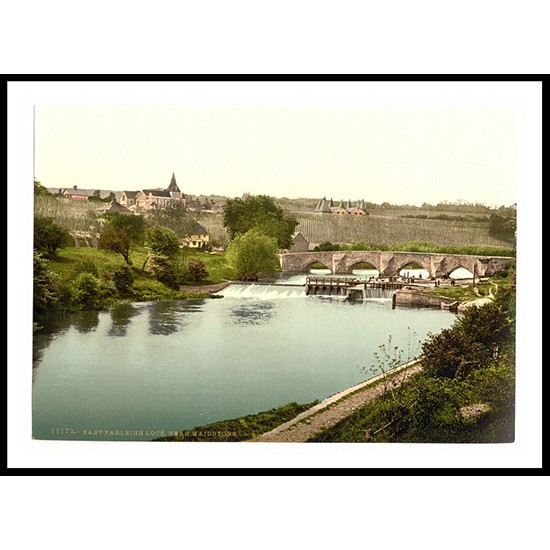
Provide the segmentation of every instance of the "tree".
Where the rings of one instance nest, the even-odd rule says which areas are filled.
[[[172,230],[162,227],[156,226],[147,231],[147,242],[154,254],[163,255],[169,257],[173,257],[180,251],[180,243],[178,238]]]
[[[100,287],[98,279],[93,275],[89,273],[82,273],[77,276],[73,283],[73,302],[83,309],[94,309],[97,305]]]
[[[208,276],[208,272],[206,266],[206,265],[203,261],[195,259],[191,259],[188,264],[188,271],[190,276],[193,280],[198,282],[202,280]]]
[[[141,216],[135,215],[122,214],[119,212],[108,212],[100,216],[100,217],[106,220],[107,226],[116,229],[124,229],[132,242],[142,245],[144,243],[145,227],[145,222]]]
[[[34,195],[40,196],[44,196],[52,194],[36,179],[34,179]]]
[[[129,255],[132,242],[129,229],[125,228],[119,228],[108,226],[102,232],[99,239],[99,247],[121,255],[124,259],[127,265],[133,265],[129,258]]]
[[[271,272],[275,271],[279,268],[278,251],[277,241],[273,238],[267,236],[254,229],[235,237],[228,247],[226,256],[229,264],[235,271],[237,277],[241,279],[255,279],[260,272]]]
[[[48,267],[48,262],[38,253],[34,251],[33,266],[33,310],[35,314],[39,314],[44,313],[54,308],[59,300],[60,296],[60,291],[59,284],[54,273]]]
[[[45,252],[51,257],[55,257],[58,248],[69,244],[71,240],[70,234],[66,229],[54,223],[52,217],[46,217],[34,216],[34,249]]]
[[[298,223],[293,216],[285,214],[281,207],[275,204],[274,199],[265,195],[249,196],[244,199],[238,198],[228,200],[224,208],[223,223],[229,233],[231,239],[243,234],[252,229],[256,229],[267,236],[275,238],[279,248],[290,248],[292,241],[292,235]]]

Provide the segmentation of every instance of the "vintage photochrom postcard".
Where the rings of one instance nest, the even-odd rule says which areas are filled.
[[[401,83],[286,83],[250,93],[258,82],[225,83],[221,94],[214,83],[203,82],[211,96],[185,95],[147,100],[44,101],[34,104],[34,152],[32,438],[38,440],[181,443],[205,442],[368,443],[514,443],[516,423],[516,271],[518,198],[518,114],[513,105],[487,99],[500,83],[483,87],[481,102],[474,87],[470,96],[447,92],[446,83],[409,83],[399,96]],[[179,82],[177,90],[193,90],[197,83]]]

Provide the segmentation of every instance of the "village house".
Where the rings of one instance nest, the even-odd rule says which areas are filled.
[[[120,196],[120,204],[128,208],[135,205],[136,203],[136,199],[138,192],[139,191],[123,191]]]
[[[289,252],[308,252],[310,249],[310,244],[305,238],[301,232],[298,232],[293,238],[293,240]]]
[[[83,189],[78,189],[76,185],[71,188],[65,188],[61,193],[64,197],[69,198],[75,200],[85,200],[87,201],[90,197],[94,195],[95,190]]]
[[[103,214],[109,212],[117,212],[123,214],[132,214],[132,211],[127,208],[119,203],[115,199],[109,203],[102,206],[96,209],[96,214]]]
[[[196,222],[190,230],[188,234],[182,238],[182,245],[191,248],[204,248],[208,246],[209,242],[209,236],[207,230],[203,226]]]
[[[103,200],[111,196],[111,192],[115,197],[115,194],[109,190],[89,189],[79,189],[76,185],[71,188],[50,188],[53,194],[53,190],[57,189],[57,192],[55,193],[69,199],[76,200],[86,201],[98,195],[99,199]]]

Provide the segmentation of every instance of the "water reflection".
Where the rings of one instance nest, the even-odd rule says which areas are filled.
[[[34,383],[38,371],[38,367],[43,357],[44,352],[48,347],[56,335],[55,329],[48,329],[43,325],[39,325],[42,327],[33,333],[32,375],[32,382]],[[63,331],[62,326],[57,329]]]
[[[179,331],[185,326],[187,314],[195,312],[201,311],[201,305],[204,304],[204,300],[195,300],[193,301],[180,302],[168,301],[162,301],[153,303],[149,308],[149,333],[152,335],[169,335]]]
[[[78,314],[74,316],[73,321],[74,326],[78,331],[79,333],[84,334],[92,331],[96,329],[99,323],[99,311],[83,311]]]
[[[273,316],[275,312],[274,307],[274,303],[269,301],[255,301],[248,304],[243,304],[231,310],[230,314],[235,324],[241,326],[265,325]]]
[[[120,304],[114,306],[111,311],[111,319],[112,323],[109,332],[109,336],[120,337],[126,336],[128,325],[129,327],[131,318],[137,314],[137,310],[131,303],[126,303]]]

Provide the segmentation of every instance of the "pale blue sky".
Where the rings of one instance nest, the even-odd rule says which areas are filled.
[[[329,197],[401,204],[462,200],[495,205],[516,203],[517,157],[517,124],[514,110],[510,108],[475,106],[458,107],[428,106],[367,107],[355,105],[268,105],[234,106],[212,105],[184,106],[174,103],[135,104],[37,104],[36,109],[35,176],[48,187],[71,187],[125,190],[167,186],[173,171],[184,193],[239,196],[244,192],[291,197]]]

